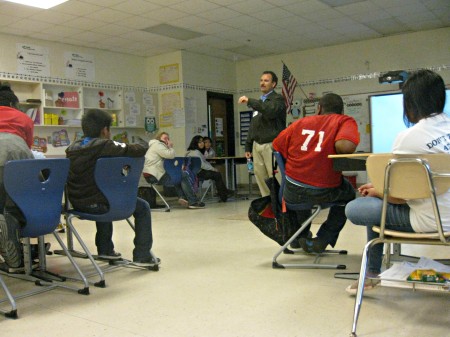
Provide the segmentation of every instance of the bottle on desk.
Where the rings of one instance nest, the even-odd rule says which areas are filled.
[[[253,172],[253,162],[251,158],[247,158],[247,167],[249,172]]]

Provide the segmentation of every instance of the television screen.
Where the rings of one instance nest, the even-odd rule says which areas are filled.
[[[392,151],[392,146],[397,134],[401,131],[406,129],[403,119],[403,96],[400,92],[393,94],[387,94],[370,96],[369,108],[370,114],[371,146],[371,153],[388,153]],[[446,104],[444,110],[450,117],[450,89],[446,89]]]

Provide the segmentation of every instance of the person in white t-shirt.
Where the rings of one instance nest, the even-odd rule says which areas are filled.
[[[443,112],[446,97],[444,81],[439,75],[429,70],[420,70],[411,74],[402,87],[405,124],[410,127],[398,134],[394,142],[392,152],[396,154],[407,154],[450,153],[450,117]],[[437,232],[432,206],[429,199],[406,200],[390,198],[388,206],[386,222],[386,229],[408,232]],[[367,226],[367,237],[369,241],[379,236],[372,230],[372,226],[379,225],[382,205],[382,193],[374,189],[372,184],[368,183],[358,189],[362,196],[347,204],[346,209],[346,216],[353,224]],[[380,281],[376,279],[381,270],[383,245],[378,244],[369,249],[368,271],[365,282],[365,290],[371,289]],[[450,189],[445,193],[438,196],[438,203],[444,230],[450,232]],[[356,294],[357,282],[345,289],[352,294]]]

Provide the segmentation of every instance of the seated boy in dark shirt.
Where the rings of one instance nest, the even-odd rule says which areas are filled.
[[[99,157],[141,157],[145,155],[147,148],[146,143],[141,144],[131,144],[119,143],[111,140],[110,127],[112,123],[112,117],[108,112],[98,109],[93,109],[86,112],[82,118],[82,128],[84,136],[81,140],[75,141],[66,150],[66,154],[70,161],[70,170],[67,184],[69,199],[74,209],[88,213],[99,214],[107,212],[109,206],[107,201],[96,185],[94,175],[95,164]],[[150,252],[153,243],[152,234],[150,207],[146,201],[136,197],[136,208],[133,214],[135,221],[135,232],[133,256],[134,265],[151,266],[159,262],[154,260]],[[95,239],[99,258],[108,259],[119,259],[122,255],[114,250],[114,245],[112,239],[113,229],[112,222],[96,222],[97,231]]]

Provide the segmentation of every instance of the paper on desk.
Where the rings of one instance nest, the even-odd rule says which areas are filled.
[[[379,275],[382,280],[400,280],[404,281],[414,270],[419,269],[432,269],[438,272],[450,272],[450,267],[433,260],[425,257],[421,257],[417,263],[408,262],[396,263],[390,268]]]

